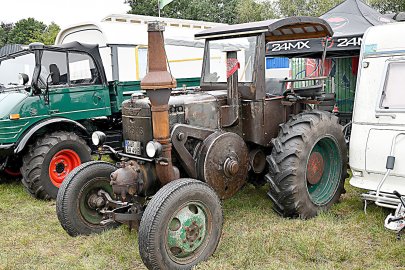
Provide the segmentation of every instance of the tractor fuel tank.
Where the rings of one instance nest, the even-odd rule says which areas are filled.
[[[242,136],[246,142],[247,141],[263,146],[267,147],[271,146],[271,140],[277,137],[279,130],[279,125],[285,122],[288,118],[285,106],[282,105],[280,96],[275,98],[268,98],[254,101],[246,100],[242,101],[242,120],[243,132]]]

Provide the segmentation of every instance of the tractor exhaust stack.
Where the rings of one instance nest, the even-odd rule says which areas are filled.
[[[166,184],[171,181],[179,178],[179,172],[177,168],[173,166],[172,161],[171,152],[172,146],[170,138],[169,117],[169,108],[168,104],[171,93],[171,89],[177,86],[176,80],[172,77],[171,73],[167,70],[167,59],[165,50],[163,37],[164,25],[159,22],[150,22],[148,25],[148,72],[141,82],[141,88],[145,90],[151,104],[153,135],[154,140],[162,145],[162,149],[161,156],[157,159],[156,168],[157,176],[162,185]]]

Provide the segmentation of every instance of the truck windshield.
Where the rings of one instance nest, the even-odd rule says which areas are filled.
[[[20,73],[24,73],[28,75],[29,79],[27,85],[30,85],[32,77],[33,72],[35,67],[35,57],[33,53],[28,53],[26,54],[17,56],[17,57],[4,60],[0,62],[0,88],[8,88],[15,87],[20,85],[19,78]]]
[[[208,83],[217,82],[227,82],[227,68],[226,51],[237,51],[237,57],[240,64],[240,68],[238,72],[239,82],[252,82],[253,78],[254,61],[257,41],[257,36],[252,37],[230,38],[231,39],[212,40],[208,41],[206,60],[204,63],[204,68],[203,81]]]

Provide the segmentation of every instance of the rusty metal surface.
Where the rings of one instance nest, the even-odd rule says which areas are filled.
[[[249,152],[249,163],[251,168],[254,173],[258,174],[262,173],[265,169],[266,165],[266,154],[260,149],[254,149]]]
[[[141,88],[146,90],[146,94],[149,99],[151,107],[153,138],[162,145],[162,152],[160,156],[156,161],[156,175],[162,185],[179,178],[179,170],[172,165],[170,134],[169,117],[169,106],[168,104],[171,93],[171,88],[176,88],[176,81],[167,70],[167,58],[164,46],[163,32],[164,28],[160,26],[160,22],[151,22],[148,27],[148,71],[141,83]]]
[[[318,183],[321,179],[323,174],[324,168],[324,160],[322,156],[319,152],[312,152],[308,160],[307,167],[307,181],[311,184],[313,185]]]
[[[243,137],[246,141],[252,142],[267,147],[271,146],[271,139],[277,137],[279,130],[279,125],[288,119],[285,112],[285,107],[281,103],[281,99],[265,99],[267,100],[253,101],[242,101]]]
[[[179,156],[180,157],[180,161],[185,170],[190,177],[197,179],[198,175],[196,169],[197,165],[196,164],[196,160],[194,156],[195,153],[190,153],[186,146],[188,142],[192,139],[202,142],[210,135],[215,131],[209,129],[194,127],[192,126],[179,124],[174,127],[172,131],[172,141],[174,148]]]
[[[246,184],[249,164],[248,149],[245,143],[241,137],[234,133],[228,133],[216,132],[207,137],[204,141],[197,159],[197,168],[198,178],[208,183],[217,193],[221,199],[225,199],[229,198],[238,192],[241,187]]]
[[[122,168],[120,168],[113,172],[110,177],[110,183],[113,189],[113,192],[121,197],[123,201],[126,201],[127,197],[133,196],[137,194],[138,190],[138,179],[140,175],[140,167],[136,161],[131,160],[127,163],[124,163]]]
[[[163,34],[164,28],[160,27],[158,22],[150,22],[148,28],[148,72],[142,80],[141,83],[141,88],[145,90],[153,90],[171,88],[175,88],[177,85],[176,80],[172,76],[167,70],[167,59],[164,44]]]

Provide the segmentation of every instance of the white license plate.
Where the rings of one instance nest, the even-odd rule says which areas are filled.
[[[141,155],[141,142],[137,141],[125,140],[125,149],[126,153],[138,155]]]

